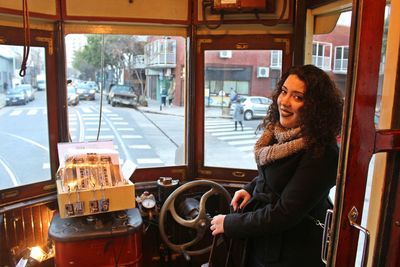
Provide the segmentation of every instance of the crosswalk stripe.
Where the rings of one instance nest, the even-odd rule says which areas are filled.
[[[234,135],[239,135],[248,134],[252,133],[254,136],[254,132],[252,130],[248,130],[246,131],[236,131],[222,132],[218,132],[216,133],[212,132],[211,135],[216,136]]]
[[[15,110],[9,114],[11,115],[9,116],[18,116],[19,115],[24,111],[20,109],[21,110]]]
[[[137,161],[138,164],[150,164],[159,163],[163,163],[163,161],[161,159],[157,158],[138,158]]]
[[[120,136],[124,139],[139,139],[143,138],[143,136],[137,135],[122,135]]]
[[[237,149],[243,152],[253,151],[254,150],[254,146],[240,146],[238,147],[237,148]]]
[[[121,120],[125,120],[123,118],[119,117],[113,117],[109,118],[110,120],[114,121]]]
[[[93,112],[90,108],[84,107],[81,108],[84,113],[93,113]]]
[[[28,115],[36,115],[38,111],[37,109],[32,109],[28,111],[27,114]]]
[[[205,129],[205,132],[226,132],[233,131],[234,129],[234,127],[231,127],[233,128],[229,128],[233,130],[228,130],[227,128],[217,129]],[[250,130],[253,128],[249,127],[245,127],[242,129],[246,130]]]
[[[113,122],[114,125],[128,125],[128,122]]]
[[[151,146],[149,145],[130,145],[127,147],[134,149],[151,149]]]
[[[112,111],[107,108],[103,108],[102,111],[104,113],[112,113]],[[106,115],[109,116],[110,116],[110,114]]]
[[[255,139],[251,139],[253,140],[248,140],[232,141],[228,142],[229,145],[235,145],[233,146],[240,145],[253,144],[253,145],[255,144],[257,140]]]
[[[232,121],[230,122],[219,122],[207,123],[206,121],[205,125],[206,127],[208,126],[212,126],[227,125],[231,125],[235,123]]]
[[[85,131],[98,131],[98,128],[85,128]],[[109,131],[112,129],[109,128],[101,127],[101,132],[105,131]]]
[[[114,139],[114,135],[101,135],[100,134],[99,139],[105,140],[103,139]],[[89,135],[85,136],[85,139],[96,139],[97,137],[97,135]]]
[[[254,135],[235,135],[233,136],[228,136],[216,137],[220,140],[226,141],[227,140],[234,140],[247,139],[251,138],[254,139]]]
[[[125,128],[121,127],[123,128],[117,128],[116,127],[117,131],[134,131],[134,128],[131,128],[127,127],[129,128]]]
[[[205,126],[205,129],[213,129],[228,128],[233,128],[234,126],[234,124],[229,124],[231,125],[221,125],[209,126]]]
[[[85,125],[97,125],[100,123],[96,122],[84,122]],[[101,125],[106,125],[106,123],[104,122],[102,122]]]
[[[50,163],[46,162],[48,163],[43,163],[42,168],[43,169],[50,169]]]

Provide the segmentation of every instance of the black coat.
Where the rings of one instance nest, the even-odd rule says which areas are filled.
[[[322,228],[316,225],[313,219],[317,219],[323,223],[325,215],[327,209],[333,207],[328,197],[329,190],[335,185],[338,159],[338,149],[336,145],[327,148],[323,156],[317,158],[308,151],[304,150],[288,157],[259,168],[259,175],[244,188],[253,196],[241,214],[228,214],[224,221],[224,230],[227,237],[248,239],[247,252],[248,266],[254,267],[259,266],[277,267],[284,266],[305,266],[309,267],[324,266],[321,260]]]

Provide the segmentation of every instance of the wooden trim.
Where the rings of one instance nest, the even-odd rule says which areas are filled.
[[[400,151],[400,130],[378,130],[375,135],[375,145],[373,153],[385,152],[392,151]]]
[[[118,17],[113,17],[91,16],[80,16],[68,15],[66,12],[67,9],[66,4],[67,0],[60,0],[62,9],[61,12],[61,16],[63,21],[76,21],[93,22],[97,22],[101,21],[106,22],[114,22],[137,23],[160,24],[168,24],[189,25],[192,19],[188,16],[186,20],[159,19],[136,18]],[[188,0],[188,14],[189,16],[191,11],[190,4],[190,0]]]
[[[56,14],[54,15],[47,14],[35,12],[29,12],[29,16],[32,18],[36,18],[52,20],[53,21],[61,19],[58,7],[58,5],[56,5]],[[24,13],[20,10],[6,8],[0,7],[0,13],[5,14],[21,16],[22,19],[23,14]]]
[[[294,27],[293,50],[293,65],[300,65],[304,64],[305,43],[306,31],[306,23],[307,15],[306,2],[307,1],[303,0],[296,1],[296,6],[294,22]]]

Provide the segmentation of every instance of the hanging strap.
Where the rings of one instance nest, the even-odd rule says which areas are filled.
[[[24,38],[23,56],[19,74],[23,78],[26,74],[27,60],[28,60],[30,49],[30,21],[29,17],[28,0],[22,0],[23,12],[23,18]]]

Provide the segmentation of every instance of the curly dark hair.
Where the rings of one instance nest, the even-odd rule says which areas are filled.
[[[279,122],[279,113],[277,100],[282,90],[282,86],[289,75],[296,75],[299,79],[305,83],[304,105],[300,111],[300,117],[303,136],[306,138],[307,147],[311,149],[317,155],[323,152],[324,148],[328,145],[336,142],[336,136],[340,133],[342,116],[343,100],[340,92],[336,87],[334,83],[324,71],[313,65],[292,66],[282,77],[273,93],[272,98],[273,102],[270,106],[266,116],[262,124],[263,127]]]

